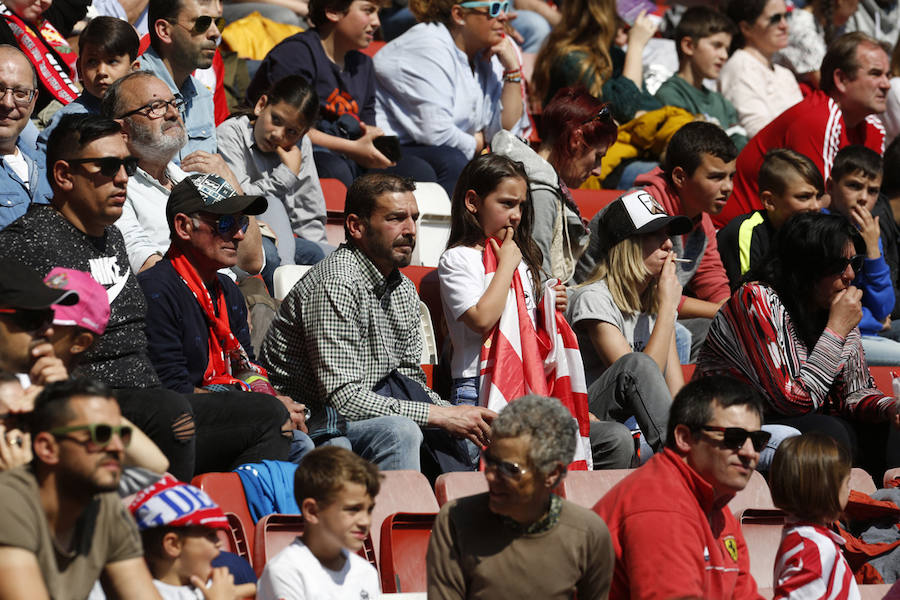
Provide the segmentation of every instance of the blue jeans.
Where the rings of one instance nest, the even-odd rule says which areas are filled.
[[[479,403],[479,376],[463,378],[453,379],[450,396],[450,402],[455,405],[466,405],[477,406]],[[469,466],[476,469],[479,461],[481,449],[476,444],[469,440],[465,440],[468,453]]]
[[[515,30],[521,35],[524,40],[521,46],[522,52],[537,53],[540,49],[545,39],[549,34],[551,30],[550,24],[544,17],[537,13],[532,11],[515,9],[516,18],[509,22]]]
[[[288,458],[288,462],[299,464],[306,453],[315,448],[315,445],[311,438],[305,433],[295,429],[292,433],[292,439]]]
[[[409,470],[420,471],[420,448],[423,438],[422,432],[418,425],[409,418],[393,415],[348,422],[346,436],[332,438],[321,444],[322,446],[331,445],[343,447],[378,465],[381,470]]]
[[[900,343],[888,338],[875,335],[863,335],[861,338],[866,361],[870,366],[887,366],[900,365]]]
[[[769,432],[771,436],[766,448],[761,451],[756,470],[766,473],[769,471],[775,452],[779,444],[787,438],[800,435],[800,431],[793,427],[777,424],[767,424],[762,426],[762,430]]]
[[[680,364],[690,364],[692,341],[692,334],[690,330],[682,324],[676,321],[675,325],[676,343],[676,349]]]

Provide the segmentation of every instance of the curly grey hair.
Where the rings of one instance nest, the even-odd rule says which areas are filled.
[[[559,462],[566,466],[573,460],[576,443],[577,426],[571,414],[558,399],[535,395],[527,395],[512,402],[502,410],[492,424],[491,439],[515,437],[526,435],[531,437],[529,452],[529,458],[537,470],[547,476]]]

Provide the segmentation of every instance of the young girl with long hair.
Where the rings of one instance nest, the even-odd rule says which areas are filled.
[[[842,552],[843,539],[831,529],[832,523],[838,519],[847,505],[850,491],[851,458],[847,449],[830,436],[817,432],[811,432],[782,441],[776,452],[771,468],[769,482],[774,504],[789,514],[775,561],[775,599],[812,598],[859,599],[860,594],[851,569]]]
[[[282,264],[312,264],[323,257],[330,248],[326,243],[325,226],[326,212],[324,198],[313,158],[312,144],[306,134],[317,117],[319,104],[316,92],[303,77],[294,75],[278,80],[264,93],[250,110],[235,115],[216,128],[219,151],[246,193],[265,196],[269,200],[268,209],[257,218],[268,225],[278,237],[278,253]]]

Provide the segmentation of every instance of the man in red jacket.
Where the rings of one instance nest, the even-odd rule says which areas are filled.
[[[763,208],[757,191],[757,175],[766,153],[773,148],[789,148],[812,159],[827,181],[834,158],[840,148],[859,143],[883,155],[885,130],[878,115],[886,110],[886,96],[890,88],[889,47],[860,31],[843,35],[831,44],[821,66],[821,88],[784,112],[750,140],[738,158],[733,195],[724,210],[712,219],[717,227],[722,227],[734,217]]]
[[[616,486],[595,505],[594,510],[604,519],[612,535],[616,559],[610,598],[639,598],[649,600],[682,597],[701,597],[708,600],[761,598],[750,572],[750,558],[739,524],[727,506],[732,497],[745,487],[769,438],[769,434],[761,430],[762,404],[751,388],[735,379],[721,376],[711,376],[691,382],[680,391],[672,404],[665,450]]]

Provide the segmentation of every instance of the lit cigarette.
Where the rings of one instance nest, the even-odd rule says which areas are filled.
[[[673,260],[674,262],[683,263],[689,263],[693,262],[693,261],[689,259],[679,258],[674,258]]]

